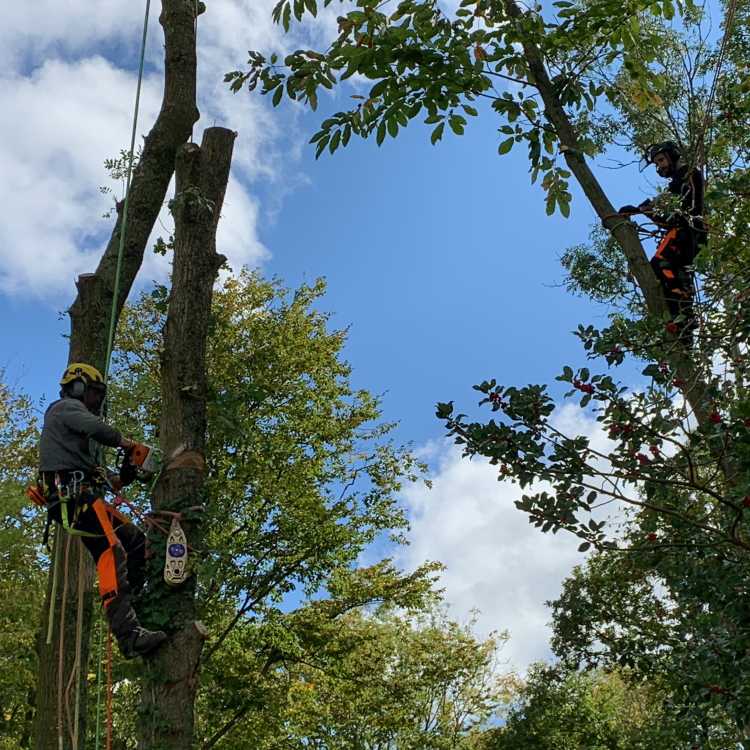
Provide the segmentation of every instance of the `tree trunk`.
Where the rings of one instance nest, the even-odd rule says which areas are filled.
[[[154,491],[153,506],[156,513],[179,514],[191,550],[199,549],[202,543],[200,513],[207,501],[204,492],[206,428],[206,380],[205,357],[214,281],[225,258],[216,252],[216,231],[228,179],[235,133],[221,127],[206,129],[201,146],[186,144],[178,154],[176,166],[176,192],[173,208],[176,229],[172,279],[164,337],[161,378],[162,407],[160,442],[166,465]],[[193,746],[195,701],[199,662],[205,636],[202,626],[195,621],[195,574],[177,589],[171,589],[160,579],[165,545],[163,536],[152,535],[151,544],[156,553],[148,576],[152,584],[144,615],[154,617],[171,637],[150,661],[142,684],[139,736],[139,750],[187,750]]]
[[[163,101],[158,118],[144,142],[142,155],[132,178],[122,269],[116,304],[116,321],[141,265],[148,239],[163,203],[173,172],[177,149],[189,139],[192,126],[199,116],[196,104],[195,0],[162,0],[161,22],[165,39],[165,81]],[[67,750],[72,747],[70,733],[65,727],[60,745],[57,719],[60,625],[63,629],[62,673],[67,681],[73,664],[78,601],[78,567],[75,555],[70,555],[66,570],[61,565],[59,580],[64,581],[67,570],[67,594],[65,611],[61,613],[64,586],[59,585],[55,596],[52,643],[45,643],[52,586],[51,569],[37,644],[39,657],[34,724],[34,746],[36,750]],[[71,325],[69,361],[84,361],[104,370],[111,309],[115,295],[114,282],[122,218],[119,214],[112,235],[95,273],[80,276],[77,282],[78,295],[69,310]],[[89,584],[84,589],[81,653],[82,673],[79,737],[86,738],[86,667],[88,660],[93,593]]]
[[[541,50],[535,43],[525,40],[522,44],[533,83],[538,89],[544,104],[545,115],[555,129],[566,164],[577,180],[594,210],[616,239],[628,261],[629,267],[644,296],[649,314],[664,317],[668,311],[661,287],[650,265],[634,225],[615,216],[615,210],[586,161],[574,127],[560,100],[556,90],[548,75]],[[686,385],[683,390],[699,425],[710,426],[709,416],[714,409],[707,384],[700,369],[681,343],[675,339],[674,345],[664,348],[663,356]],[[514,0],[503,0],[506,13],[511,19],[520,20],[524,14]]]

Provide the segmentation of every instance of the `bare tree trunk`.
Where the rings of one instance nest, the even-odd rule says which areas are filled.
[[[196,104],[195,0],[162,0],[161,22],[165,38],[165,84],[162,105],[158,118],[144,142],[142,156],[135,170],[131,184],[124,254],[116,306],[117,320],[141,265],[147,242],[163,203],[173,172],[177,149],[189,139],[192,126],[199,116]],[[45,643],[52,585],[51,570],[38,639],[39,660],[34,723],[34,747],[38,750],[66,750],[71,747],[70,733],[66,728],[59,746],[57,725],[58,681],[60,663],[66,681],[73,665],[78,599],[78,567],[74,556],[70,556],[67,568],[67,596],[65,612],[61,614],[63,587],[58,586],[54,609],[52,644]],[[95,273],[80,276],[77,282],[78,294],[69,311],[71,322],[69,361],[86,361],[103,370],[106,353],[111,307],[115,295],[114,280],[122,219],[119,215],[110,240]],[[81,659],[84,678],[81,685],[80,737],[86,738],[86,667],[88,660],[93,594],[90,585],[84,587],[83,632]],[[64,630],[62,662],[59,655],[60,626]],[[60,569],[60,582],[65,578],[66,570]]]
[[[650,265],[634,225],[613,215],[615,210],[586,161],[574,127],[560,100],[557,92],[548,75],[542,53],[537,45],[529,41],[522,41],[527,64],[531,73],[533,82],[539,91],[544,104],[545,115],[556,131],[566,163],[582,188],[589,202],[605,225],[612,232],[628,261],[629,267],[644,296],[649,313],[660,316],[666,315],[668,311],[662,290]],[[663,356],[685,383],[685,396],[700,426],[709,426],[709,414],[714,410],[706,381],[700,369],[679,342],[665,349]],[[524,14],[514,0],[503,0],[506,13],[511,19],[520,20]]]
[[[178,154],[176,166],[176,193],[173,208],[176,229],[172,281],[164,338],[161,379],[162,407],[160,441],[166,463],[152,499],[155,512],[183,513],[182,525],[192,550],[202,546],[200,510],[207,502],[204,492],[206,428],[206,384],[205,357],[214,281],[225,258],[216,252],[216,230],[228,180],[235,133],[223,128],[209,128],[204,134],[202,145],[186,144]],[[199,662],[205,634],[195,620],[195,575],[176,590],[157,580],[164,557],[164,539],[154,535],[151,541],[156,554],[149,577],[152,587],[145,615],[156,607],[161,616],[159,624],[170,634],[170,639],[150,660],[142,684],[141,713],[139,719],[139,750],[186,750],[193,746],[195,697],[197,692]]]

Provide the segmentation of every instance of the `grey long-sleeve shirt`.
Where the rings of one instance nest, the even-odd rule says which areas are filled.
[[[39,449],[40,471],[81,470],[88,474],[97,467],[90,440],[106,446],[115,447],[120,445],[122,438],[121,434],[98,417],[88,411],[82,402],[76,399],[66,397],[52,403],[45,414]]]

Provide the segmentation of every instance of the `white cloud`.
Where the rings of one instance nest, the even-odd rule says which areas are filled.
[[[63,6],[50,0],[9,5],[0,32],[0,61],[5,72],[0,76],[0,108],[13,116],[0,121],[0,168],[4,177],[0,194],[7,218],[0,229],[0,292],[44,296],[54,305],[72,298],[74,278],[80,273],[93,270],[113,224],[100,218],[111,202],[97,188],[107,182],[103,160],[116,155],[129,144],[138,47],[144,10],[125,0],[103,0],[97,3],[69,0]],[[224,72],[245,66],[248,48],[285,51],[301,44],[301,33],[319,40],[330,33],[334,17],[331,9],[310,29],[296,27],[288,37],[270,20],[274,0],[229,0],[211,4],[199,21],[199,106],[202,117],[195,130],[197,141],[203,128],[216,124],[240,131],[218,241],[233,266],[260,264],[270,254],[259,239],[262,222],[272,220],[285,193],[306,181],[297,167],[303,139],[295,127],[300,107],[272,111],[266,99],[244,93],[234,96],[223,82]],[[163,42],[158,1],[152,3],[147,75],[143,92],[139,134],[146,134],[154,121],[161,99]],[[147,253],[141,279],[166,278],[168,261]],[[270,181],[274,188],[270,205],[263,205],[253,192],[259,180]],[[154,234],[168,234],[171,223],[165,208]]]
[[[106,182],[103,160],[116,155],[129,140],[127,111],[132,104],[133,81],[130,75],[116,69],[101,57],[75,63],[50,60],[28,77],[13,76],[0,79],[0,110],[14,114],[0,120],[0,161],[4,178],[0,185],[0,198],[7,218],[0,226],[0,287],[4,292],[32,290],[40,295],[65,288],[69,293],[74,277],[80,272],[92,269],[111,225],[100,217],[111,201],[99,193],[98,186]],[[144,119],[153,118],[158,108],[158,82],[149,77],[143,86]]]
[[[142,23],[145,4],[137,9],[133,3],[126,0],[100,0],[94,3],[81,0],[67,0],[63,4],[57,0],[33,0],[33,2],[5,3],[3,9],[3,22],[0,26],[0,61],[3,69],[37,66],[45,57],[74,54],[94,44],[124,41],[134,36]],[[157,14],[151,14],[154,21]]]
[[[434,465],[432,490],[420,485],[410,486],[403,494],[411,519],[410,546],[400,551],[400,564],[411,570],[426,559],[439,560],[447,566],[440,583],[454,618],[468,622],[473,609],[480,610],[477,628],[482,636],[493,630],[510,630],[510,641],[503,652],[513,668],[523,671],[534,660],[549,658],[550,612],[543,602],[557,598],[563,580],[575,565],[584,562],[585,556],[577,551],[580,540],[566,532],[544,534],[528,522],[528,517],[513,505],[523,491],[509,482],[497,480],[497,469],[483,459],[463,459],[458,448],[446,441],[425,446],[421,455]],[[569,434],[585,434],[591,438],[593,446],[606,452],[609,441],[597,423],[575,406],[565,405],[555,420],[555,426]]]

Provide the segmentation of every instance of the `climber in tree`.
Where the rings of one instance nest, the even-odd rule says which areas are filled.
[[[46,411],[40,442],[40,465],[38,488],[45,498],[50,520],[61,524],[72,534],[79,535],[96,562],[101,597],[107,618],[123,655],[128,658],[149,653],[165,642],[166,634],[160,631],[150,631],[141,627],[132,605],[133,598],[144,584],[145,536],[128,519],[102,499],[108,483],[115,491],[135,480],[135,472],[129,469],[128,454],[136,444],[105,423],[99,416],[106,394],[106,386],[100,371],[85,363],[72,363],[66,369],[61,379],[60,399],[52,403]],[[109,473],[96,463],[96,446],[92,443],[125,449],[126,457],[119,475]]]
[[[688,269],[706,239],[706,228],[703,218],[704,183],[701,171],[684,163],[679,146],[671,140],[648,147],[645,156],[647,163],[654,164],[659,176],[670,180],[664,200],[662,196],[644,201],[639,206],[625,205],[618,212],[623,215],[645,214],[664,231],[651,262],[652,267],[663,288],[666,302],[673,318],[683,316],[683,336],[688,342],[692,342],[692,331],[695,327],[692,307],[695,291],[692,276]],[[672,196],[673,206],[665,205],[670,200],[668,196]]]

